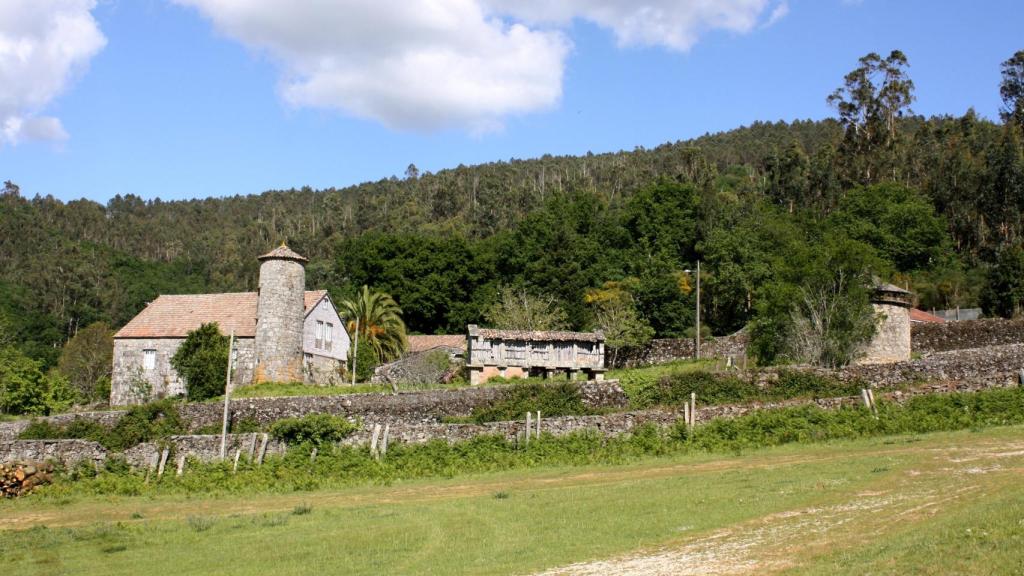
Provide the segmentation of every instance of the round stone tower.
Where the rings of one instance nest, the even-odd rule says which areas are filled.
[[[891,284],[881,284],[874,288],[871,300],[877,319],[876,332],[859,363],[864,364],[880,364],[907,361],[911,359],[911,333],[910,310],[913,306],[913,293]]]
[[[253,381],[257,383],[266,381],[287,382],[304,380],[302,371],[305,276],[304,266],[307,259],[291,250],[283,242],[280,247],[258,258],[261,262],[260,268],[255,346],[256,364]]]

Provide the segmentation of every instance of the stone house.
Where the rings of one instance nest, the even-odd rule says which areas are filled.
[[[232,387],[267,381],[296,381],[319,385],[341,384],[349,349],[349,338],[335,306],[327,291],[305,291],[305,258],[283,245],[260,258],[259,290],[255,292],[159,296],[115,334],[110,404],[121,405],[142,402],[155,397],[177,396],[186,393],[188,387],[169,362],[189,332],[206,323],[217,322],[223,335],[234,334]]]
[[[580,371],[589,379],[602,380],[605,372],[605,342],[602,332],[532,331],[485,329],[471,324],[468,328],[468,340],[466,366],[471,384],[476,385],[495,377],[520,378],[538,374],[548,377],[560,372],[575,380]]]

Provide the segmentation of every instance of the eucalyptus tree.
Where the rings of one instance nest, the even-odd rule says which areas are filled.
[[[1000,113],[1003,120],[1008,123],[1013,122],[1024,129],[1024,50],[1019,50],[1013,56],[1002,63],[1002,80],[1000,86],[1000,93],[1003,103]]]
[[[914,100],[914,84],[906,72],[909,65],[906,55],[898,50],[894,50],[885,58],[873,52],[859,58],[859,66],[844,77],[844,84],[833,92],[827,99],[828,104],[836,108],[839,114],[839,120],[845,131],[841,152],[850,163],[850,180],[863,183],[871,183],[883,177],[882,170],[892,167],[894,180],[896,168],[894,151],[898,138],[898,120],[911,112],[910,105]]]

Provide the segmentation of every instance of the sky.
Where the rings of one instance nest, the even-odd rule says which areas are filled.
[[[983,117],[998,119],[1000,64],[1023,46],[1024,1],[913,0],[0,0],[0,179],[18,183],[24,196],[49,195],[67,201],[85,197],[102,203],[118,194],[170,200],[259,193],[269,189],[341,187],[403,174],[410,163],[423,172],[500,160],[631,150],[727,130],[758,121],[819,119],[835,115],[824,101],[865,53],[900,49],[908,56],[917,99],[912,109],[921,115],[962,114],[971,106]]]

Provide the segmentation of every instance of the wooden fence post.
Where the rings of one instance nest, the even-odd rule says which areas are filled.
[[[241,453],[241,449],[236,449],[236,452],[234,457],[233,468],[232,473],[236,473],[237,471],[240,455]]]
[[[253,432],[251,436],[250,445],[248,451],[248,455],[250,463],[254,461],[256,446],[256,444],[258,433]]]
[[[264,460],[265,455],[267,450],[269,439],[269,435],[263,432],[258,455],[258,459],[257,464],[261,466]]]
[[[157,475],[158,477],[162,476],[165,470],[166,463],[169,456],[169,448],[164,448],[161,454],[160,460],[159,462]]]
[[[389,423],[385,425],[383,433],[381,444],[380,455],[385,457],[387,450],[389,441],[390,427]]]
[[[536,423],[535,438],[539,439],[541,431],[541,412],[538,410],[536,413]]]
[[[375,459],[379,459],[378,449],[377,449],[379,437],[381,432],[381,428],[380,424],[374,424],[372,431],[370,449],[371,457],[372,455]]]
[[[528,445],[530,437],[532,424],[531,422],[532,418],[531,419],[532,414],[528,411],[526,414],[525,437],[525,443]]]
[[[181,476],[183,475],[186,459],[186,457],[183,453],[178,459],[176,474],[176,476]]]
[[[697,419],[696,400],[696,393],[691,391],[690,411],[691,421],[690,425],[691,429],[695,427]]]
[[[315,462],[316,457],[318,453],[318,451],[317,447],[313,447],[310,454],[310,462],[311,464]]]

